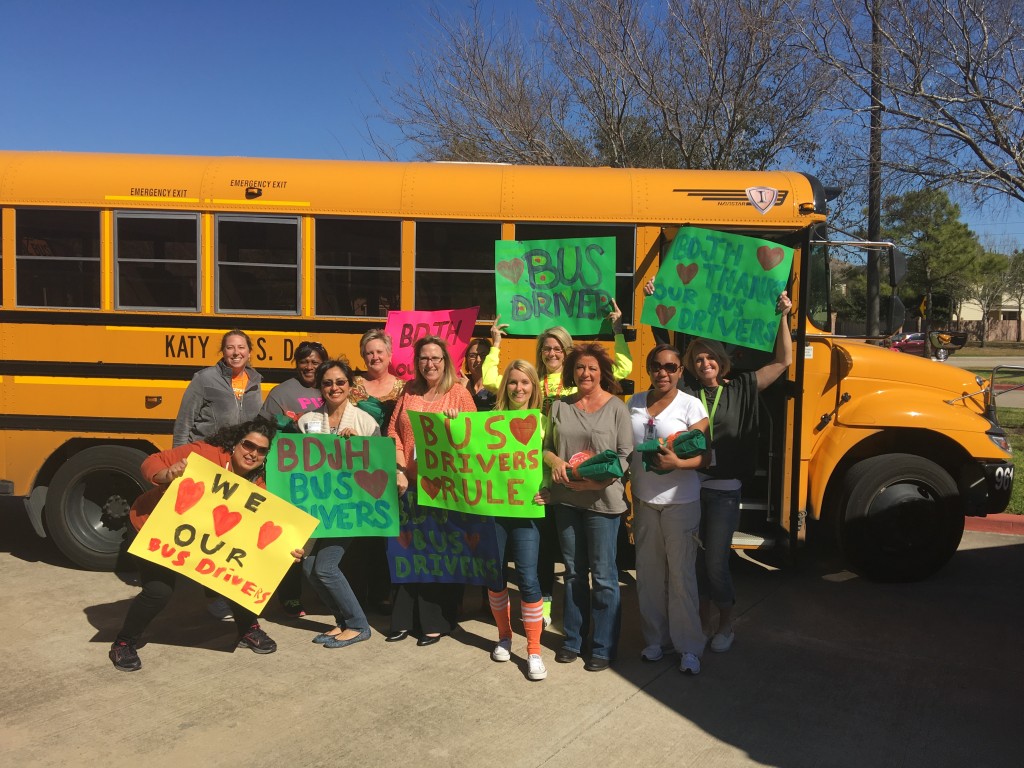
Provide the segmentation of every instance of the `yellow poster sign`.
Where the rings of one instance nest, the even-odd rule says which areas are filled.
[[[259,614],[293,562],[291,551],[302,547],[318,524],[318,520],[267,491],[196,454],[190,454],[184,474],[172,482],[128,550],[132,554],[170,569]]]

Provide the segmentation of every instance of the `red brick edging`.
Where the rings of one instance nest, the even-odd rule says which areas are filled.
[[[995,533],[1011,535],[1024,535],[1024,515],[1019,515],[1003,513],[989,515],[985,517],[966,517],[965,529],[969,531]]]

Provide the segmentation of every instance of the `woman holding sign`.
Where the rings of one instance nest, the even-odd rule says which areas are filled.
[[[777,300],[776,310],[780,315],[780,326],[776,338],[774,360],[756,371],[744,372],[729,378],[731,362],[722,344],[715,340],[695,339],[687,346],[683,359],[684,367],[698,381],[698,387],[688,391],[700,398],[710,417],[709,437],[710,453],[708,464],[702,471],[701,502],[702,508],[701,537],[704,547],[697,555],[697,574],[700,597],[700,614],[706,631],[712,627],[711,602],[717,606],[719,615],[718,627],[711,639],[710,647],[713,652],[728,652],[735,638],[732,615],[735,597],[729,566],[733,535],[739,524],[742,486],[757,465],[749,456],[751,446],[757,446],[758,428],[758,394],[777,380],[792,362],[792,343],[788,320],[793,305],[785,291]]]
[[[592,654],[585,667],[589,672],[607,669],[616,656],[620,625],[620,600],[616,550],[620,518],[627,508],[621,476],[634,445],[629,413],[624,403],[615,396],[619,390],[609,353],[599,344],[592,342],[575,346],[566,358],[562,386],[576,389],[570,397],[552,402],[550,414],[551,428],[545,440],[544,462],[551,468],[552,486],[541,493],[545,501],[554,504],[555,520],[564,559],[566,601],[563,622],[566,640],[554,659],[561,663],[574,662],[581,652],[593,621]],[[614,457],[617,472],[581,480],[574,470],[582,461],[606,451]]]
[[[574,343],[572,337],[564,327],[556,326],[543,331],[536,339],[536,369],[540,376],[541,404],[542,414],[547,415],[554,400],[574,394],[576,390],[572,384],[566,385],[563,379],[563,364]],[[549,512],[539,523],[541,534],[541,547],[538,571],[544,598],[544,626],[550,626],[555,564],[560,554],[553,512]],[[608,316],[614,335],[615,357],[612,374],[616,380],[625,379],[632,373],[633,363],[621,322],[622,312],[613,298]],[[483,385],[492,391],[499,392],[500,344],[509,324],[501,324],[497,315],[491,328],[492,346],[481,367]]]
[[[366,367],[365,371],[354,377],[350,397],[351,403],[373,416],[382,431],[386,430],[397,402],[403,391],[405,384],[404,380],[392,374],[389,369],[392,359],[392,337],[381,329],[372,329],[363,334],[360,341],[360,353]]]
[[[527,675],[530,680],[544,680],[548,673],[541,657],[541,636],[543,629],[543,599],[537,569],[540,546],[540,533],[537,519],[495,517],[499,563],[506,564],[510,554],[514,565],[517,584],[519,588],[522,619],[527,639],[528,669]],[[524,360],[513,360],[505,370],[497,398],[496,411],[535,410],[540,408],[541,398],[538,374],[534,367]],[[507,576],[504,572],[500,590],[488,589],[489,605],[498,630],[498,643],[490,654],[493,661],[504,662],[511,659],[512,634],[510,604],[507,586]],[[542,437],[547,431],[545,425],[546,417],[541,416],[540,428]]]
[[[436,336],[425,336],[414,343],[415,378],[407,385],[397,405],[388,430],[388,436],[396,440],[398,474],[397,479],[398,489],[411,509],[416,507],[417,479],[415,443],[409,412],[442,413],[452,419],[461,412],[476,411],[472,397],[466,388],[458,384],[458,376],[444,341]],[[417,644],[423,646],[432,645],[454,630],[457,622],[457,607],[462,591],[462,584],[434,583],[399,584],[392,612],[391,631],[386,638],[387,643],[403,640],[418,629],[420,636]]]
[[[317,538],[313,552],[303,560],[303,571],[320,599],[334,614],[336,626],[327,632],[316,635],[312,641],[327,648],[340,648],[369,639],[371,630],[365,614],[348,581],[340,568],[341,561],[351,540],[344,538]],[[297,422],[302,433],[329,434],[342,437],[361,436],[380,436],[380,430],[375,420],[367,413],[349,403],[353,373],[347,362],[342,360],[329,360],[322,363],[316,371],[315,383],[323,398],[323,405],[316,410],[303,414]]]
[[[184,473],[188,456],[194,453],[264,488],[264,463],[277,427],[261,417],[251,421],[222,429],[204,441],[191,443],[152,455],[142,462],[141,472],[155,487],[138,498],[132,508],[130,518],[135,530],[139,530],[171,482]],[[122,627],[110,649],[109,656],[115,667],[123,671],[136,671],[142,666],[135,648],[144,630],[169,602],[175,586],[176,574],[169,569],[140,558],[138,562],[142,590],[131,603]],[[231,601],[232,612],[238,631],[237,647],[247,647],[259,654],[274,653],[277,645],[261,628],[254,613]],[[303,554],[301,549],[291,552],[297,561]]]
[[[673,650],[680,655],[680,672],[697,675],[706,640],[701,627],[695,565],[698,548],[697,538],[701,519],[700,480],[696,471],[703,462],[703,452],[691,458],[680,458],[673,448],[672,438],[691,430],[708,431],[708,416],[700,400],[677,389],[682,371],[680,352],[670,344],[659,344],[648,354],[647,367],[653,389],[633,395],[628,404],[634,441],[639,446],[650,441],[661,444],[656,452],[632,453],[631,484],[634,506],[633,530],[636,538],[636,575],[642,633],[646,644],[640,658],[647,662],[658,662],[666,651]]]

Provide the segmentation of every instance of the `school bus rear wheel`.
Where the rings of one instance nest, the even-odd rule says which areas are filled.
[[[127,511],[132,501],[148,486],[141,474],[140,465],[146,454],[136,449],[123,446],[94,446],[81,451],[70,458],[57,470],[48,489],[44,512],[48,532],[61,552],[77,565],[90,570],[112,570],[117,564],[124,538],[125,527],[128,523]]]
[[[845,498],[840,535],[843,551],[853,570],[870,579],[891,582],[915,581],[928,577],[944,565],[956,551],[964,531],[964,518],[956,484],[948,472],[930,460],[912,454],[887,454],[861,461],[850,470],[845,479]]]

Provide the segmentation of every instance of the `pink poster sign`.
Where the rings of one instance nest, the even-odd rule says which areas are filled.
[[[392,337],[393,347],[391,370],[393,374],[407,380],[414,378],[415,364],[413,357],[413,345],[420,338],[430,335],[437,336],[444,340],[457,372],[461,373],[466,351],[473,334],[479,310],[479,306],[461,309],[426,311],[392,311],[388,313],[385,331]]]

